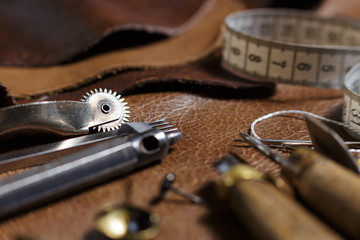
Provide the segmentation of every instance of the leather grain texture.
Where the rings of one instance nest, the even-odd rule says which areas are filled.
[[[173,151],[158,164],[75,195],[11,219],[0,224],[0,239],[9,240],[18,237],[27,237],[31,239],[60,239],[97,239],[92,230],[96,213],[106,204],[127,202],[140,207],[148,209],[158,214],[161,218],[161,226],[159,234],[155,239],[241,239],[238,234],[244,234],[244,229],[234,222],[230,215],[216,215],[215,219],[209,215],[207,208],[193,204],[170,192],[163,201],[154,206],[150,206],[150,201],[158,194],[160,183],[165,175],[169,172],[173,172],[176,176],[175,185],[189,192],[196,192],[210,181],[217,181],[220,177],[212,165],[230,151],[237,153],[246,161],[261,171],[275,174],[279,174],[279,168],[276,164],[265,158],[249,147],[235,147],[238,143],[232,140],[239,137],[238,132],[247,132],[250,125],[253,120],[263,115],[277,110],[292,109],[304,110],[326,116],[342,107],[342,90],[319,89],[306,87],[283,85],[279,84],[274,95],[268,98],[237,98],[224,99],[194,93],[170,91],[166,92],[133,94],[125,97],[131,108],[131,121],[149,121],[166,118],[180,129],[183,133],[183,139],[173,147]],[[285,117],[279,117],[260,123],[256,129],[259,135],[263,137],[298,139],[302,139],[307,137],[305,122],[301,120]],[[77,99],[81,96],[82,92],[78,90],[56,98],[70,98]],[[126,190],[128,185],[132,185],[130,193]],[[111,87],[110,82],[103,87]],[[89,89],[96,87],[90,84]],[[258,95],[254,92],[253,97]]]
[[[131,121],[151,121],[165,117],[183,132],[184,138],[173,147],[173,151],[158,164],[75,195],[11,219],[0,224],[0,238],[5,240],[23,237],[38,239],[97,239],[92,230],[94,223],[94,217],[104,204],[128,202],[136,206],[149,209],[161,216],[161,228],[157,239],[239,239],[238,234],[244,234],[244,230],[228,215],[216,215],[216,218],[209,216],[208,210],[202,206],[197,206],[171,193],[168,194],[165,200],[154,206],[150,206],[150,201],[158,194],[160,182],[167,172],[176,173],[176,185],[190,192],[195,192],[211,181],[219,181],[219,175],[212,165],[230,151],[237,153],[246,161],[260,170],[272,174],[279,174],[278,166],[247,147],[236,147],[239,143],[232,140],[239,137],[238,132],[247,132],[252,121],[263,115],[277,110],[292,109],[304,110],[326,116],[338,111],[342,103],[342,91],[285,85],[278,85],[275,94],[269,97],[269,87],[267,94],[257,88],[239,89],[233,94],[226,96],[207,92],[200,88],[195,91],[174,91],[174,88],[157,92],[147,92],[143,90],[152,86],[138,88],[139,93],[134,89],[125,98],[131,108]],[[301,139],[307,138],[305,122],[301,120],[287,117],[277,117],[258,124],[256,128],[259,135],[265,138],[278,138]],[[89,85],[85,88],[46,98],[46,100],[65,99],[78,100],[86,90],[102,87],[116,90],[120,79],[110,78]],[[229,89],[217,87],[218,92],[228,93]],[[136,71],[124,73],[124,76],[136,76]],[[139,72],[138,80],[145,75],[144,72]],[[191,79],[191,72],[185,70],[182,75],[187,73]],[[176,71],[172,75],[170,70],[167,76],[176,76]],[[155,78],[152,71],[147,74]],[[163,86],[154,84],[152,88]],[[127,187],[132,186],[130,193]],[[192,87],[184,82],[185,86]]]

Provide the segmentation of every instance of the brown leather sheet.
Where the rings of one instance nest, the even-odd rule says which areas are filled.
[[[296,109],[303,110],[326,116],[342,107],[342,91],[285,85],[278,85],[276,92],[272,97],[264,98],[240,98],[226,99],[185,92],[166,92],[134,94],[124,97],[131,108],[131,121],[149,121],[166,118],[183,132],[183,139],[173,147],[173,151],[158,164],[75,195],[0,223],[0,239],[7,240],[12,240],[16,237],[44,240],[50,239],[54,240],[71,239],[77,240],[86,239],[91,240],[96,239],[92,230],[94,223],[94,217],[103,205],[111,203],[122,203],[126,200],[127,186],[131,182],[132,188],[128,202],[139,207],[146,208],[160,215],[161,222],[159,235],[154,239],[171,239],[175,240],[192,239],[242,239],[241,234],[246,237],[245,231],[230,215],[218,214],[214,217],[210,215],[207,208],[190,203],[186,200],[172,193],[168,193],[165,200],[154,206],[150,205],[151,200],[157,196],[162,178],[169,172],[173,172],[176,176],[175,185],[189,192],[196,192],[209,182],[219,180],[219,174],[215,171],[213,164],[230,151],[237,153],[248,162],[262,171],[277,174],[279,170],[278,166],[257,153],[253,149],[233,147],[235,138],[239,138],[238,132],[247,132],[252,121],[265,114],[275,111],[289,109]],[[306,137],[304,121],[284,117],[272,118],[258,125],[256,129],[260,136],[265,137],[298,139]],[[82,92],[80,90],[70,96],[75,99],[81,97]],[[70,98],[68,94],[57,98]],[[95,88],[91,84],[88,89]],[[110,81],[105,87],[111,86]],[[259,96],[253,92],[253,97]]]
[[[63,93],[59,95],[42,96],[40,100],[70,99],[77,95],[81,96],[87,91],[95,89],[103,88],[111,89],[124,95],[130,95],[145,92],[178,91],[185,91],[215,97],[226,98],[267,97],[272,95],[275,88],[275,84],[249,81],[245,79],[241,79],[237,76],[230,73],[221,67],[221,49],[218,49],[206,58],[198,61],[181,66],[171,67],[149,70],[128,70],[92,83],[79,89]],[[77,97],[73,100],[79,100]]]
[[[189,29],[193,24],[197,23],[212,6],[215,0],[201,0],[181,1],[171,0],[139,1],[135,0],[130,2],[126,1],[102,0],[103,1],[81,0],[76,1],[68,0],[55,0],[51,1],[41,0],[34,0],[28,1],[17,0],[13,1],[4,1],[0,3],[0,40],[1,44],[0,53],[0,65],[17,66],[40,66],[57,64],[72,60],[76,56],[82,54],[106,37],[118,31],[125,30],[132,30],[163,34],[169,36],[177,35]],[[118,46],[122,45],[120,40]]]
[[[41,68],[0,67],[0,81],[8,88],[10,93],[15,97],[22,98],[30,96],[56,92],[77,87],[89,82],[100,79],[109,74],[116,74],[117,71],[132,68],[156,68],[168,66],[180,65],[197,60],[206,56],[221,45],[222,41],[222,35],[220,29],[223,23],[224,17],[231,12],[239,10],[244,8],[240,1],[224,0],[217,0],[198,22],[191,28],[182,34],[174,37],[157,41],[147,44],[125,48],[115,49],[108,52],[103,52],[70,63]]]
[[[271,174],[279,174],[279,166],[262,156],[253,149],[245,147],[237,147],[238,143],[232,140],[239,138],[239,132],[247,132],[251,124],[256,118],[274,111],[292,109],[303,110],[324,116],[339,117],[342,106],[342,90],[316,88],[279,84],[274,91],[274,85],[255,83],[251,84],[223,71],[219,66],[219,54],[211,50],[211,55],[206,54],[213,48],[214,39],[218,36],[216,31],[211,39],[198,39],[207,43],[200,47],[191,45],[192,51],[184,49],[175,53],[178,59],[170,54],[159,53],[139,62],[155,66],[160,66],[178,60],[188,63],[160,69],[134,69],[101,78],[81,87],[49,96],[39,93],[57,91],[55,84],[38,92],[39,96],[37,100],[78,99],[88,90],[101,87],[123,92],[131,111],[131,121],[150,121],[166,118],[181,130],[184,137],[160,163],[71,196],[7,220],[0,222],[0,239],[5,240],[23,239],[44,240],[61,240],[65,239],[84,240],[105,240],[94,233],[94,217],[105,204],[126,202],[151,211],[159,215],[161,220],[160,231],[155,239],[205,239],[210,240],[227,239],[249,239],[244,228],[237,222],[232,213],[224,212],[211,213],[208,208],[193,204],[170,192],[163,201],[154,206],[149,203],[158,193],[161,180],[170,171],[176,175],[175,185],[194,194],[210,182],[219,180],[220,176],[212,165],[230,151],[238,154],[247,162],[262,171]],[[256,128],[258,134],[265,138],[307,139],[305,121],[293,118],[278,117],[259,123]],[[152,47],[167,50],[188,44],[185,40],[205,33],[197,25],[189,31],[179,36],[139,48],[126,50],[135,62],[136,51],[152,52]],[[242,7],[230,1],[221,0],[215,4],[216,11],[224,13]],[[70,78],[82,79],[79,68],[75,71],[63,71],[64,75]],[[31,87],[30,83],[22,90],[17,92],[16,96],[24,96],[25,90]],[[54,76],[60,76],[60,66],[55,66]],[[190,61],[194,55],[209,57]],[[220,24],[220,19],[213,19],[213,24]],[[17,83],[9,89],[13,94]],[[84,81],[71,84],[72,87]],[[176,41],[184,36],[184,41]],[[207,28],[209,22],[202,27]],[[162,63],[154,61],[158,58]],[[2,177],[13,173],[5,173]]]

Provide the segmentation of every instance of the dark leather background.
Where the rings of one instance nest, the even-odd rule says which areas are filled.
[[[212,1],[195,0],[185,2],[157,0],[149,2],[138,1],[115,1],[111,0],[95,1],[87,0],[75,1],[45,1],[37,0],[25,1],[18,0],[9,2],[5,1],[0,4],[0,30],[1,34],[0,41],[2,45],[0,52],[0,65],[40,66],[63,63],[85,52],[104,38],[119,30],[138,30],[170,36],[179,34],[190,28],[190,21],[198,21],[209,8]]]
[[[131,109],[131,121],[150,121],[166,118],[183,132],[183,138],[161,162],[155,165],[116,179],[5,221],[0,222],[0,240],[25,239],[43,240],[84,239],[102,239],[93,232],[95,214],[106,204],[126,202],[136,206],[150,210],[161,217],[160,231],[155,239],[248,239],[246,232],[228,212],[212,215],[208,208],[190,203],[186,200],[172,193],[167,194],[166,199],[153,207],[149,203],[158,193],[161,180],[169,171],[176,175],[176,185],[190,192],[196,193],[210,182],[219,181],[220,175],[215,171],[213,164],[230,151],[238,154],[247,162],[262,171],[271,174],[279,174],[279,167],[250,148],[234,146],[240,144],[232,140],[239,138],[238,132],[247,132],[252,121],[265,114],[279,110],[294,109],[307,111],[324,116],[338,116],[342,106],[342,90],[324,89],[280,84],[276,86],[269,84],[252,83],[235,77],[220,68],[218,50],[215,50],[207,57],[167,68],[153,69],[135,69],[119,72],[111,76],[105,76],[76,88],[63,89],[62,93],[37,95],[32,101],[65,99],[74,100],[80,99],[86,91],[96,88],[106,88],[122,92]],[[305,121],[293,118],[278,117],[261,122],[256,129],[258,134],[265,138],[307,139]],[[325,4],[318,10],[330,14],[334,14]],[[17,99],[19,103],[30,100]],[[5,173],[3,177],[13,173]]]
[[[107,38],[99,33],[95,37],[104,40],[92,48],[87,49],[85,39],[78,39],[75,43],[80,44],[79,50],[84,54],[65,63],[51,66],[33,67],[16,67],[5,64],[0,65],[0,73],[1,81],[9,90],[12,95],[18,98],[24,98],[36,95],[40,96],[57,93],[64,90],[75,89],[87,83],[104,78],[110,75],[115,75],[127,69],[152,69],[183,65],[206,57],[216,49],[222,46],[223,34],[221,30],[224,19],[228,14],[245,8],[242,1],[232,0],[211,0],[206,4],[206,8],[201,8],[192,15],[192,20],[187,21],[187,31],[172,37],[166,37],[153,32],[139,31],[139,25],[134,25],[126,31],[120,29]],[[164,1],[161,9],[155,8],[153,12],[166,8],[169,12],[169,17],[183,13],[175,8],[168,7]],[[55,55],[59,52],[67,51],[68,45],[58,48],[55,44],[53,49],[46,53]],[[3,44],[3,51],[10,51],[11,47]],[[37,51],[29,46],[27,51]],[[16,55],[13,50],[9,60],[12,55]],[[76,26],[74,28],[70,31],[76,31]],[[4,35],[9,34],[5,30]],[[136,11],[131,13],[137,15]],[[162,20],[166,22],[167,18]],[[68,34],[63,36],[67,38]]]

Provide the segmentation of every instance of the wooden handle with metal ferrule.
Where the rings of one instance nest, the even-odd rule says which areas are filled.
[[[314,162],[309,166],[304,168],[297,178],[296,185],[296,190],[300,196],[310,207],[331,224],[348,236],[355,239],[360,239],[360,176],[330,160],[310,150],[297,150],[292,157],[305,158]]]
[[[290,239],[294,240],[299,239],[343,239],[339,235],[313,215],[306,209],[289,196],[279,191],[275,186],[268,182],[263,180],[246,180],[237,182],[234,186],[229,189],[228,196],[240,220],[249,231],[253,238],[258,239]]]

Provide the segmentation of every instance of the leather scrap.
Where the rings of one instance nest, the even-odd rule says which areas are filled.
[[[8,90],[5,86],[0,83],[0,108],[10,106],[17,104],[16,103],[15,99],[9,94]]]
[[[189,29],[194,24],[209,10],[215,0],[193,0],[189,1],[163,0],[144,1],[136,0],[130,2],[126,1],[103,0],[99,1],[85,0],[72,1],[68,0],[54,0],[50,1],[42,0],[16,0],[12,1],[1,1],[0,6],[0,66],[25,66],[30,67],[52,65],[66,62],[85,52],[106,37],[118,31],[127,30],[143,31],[171,36],[178,35]],[[117,43],[121,46],[121,41]]]
[[[204,59],[181,66],[156,69],[142,70],[127,70],[116,75],[107,77],[74,91],[65,91],[65,93],[52,95],[48,97],[42,97],[41,100],[49,100],[61,98],[65,100],[77,95],[81,96],[87,91],[95,89],[103,88],[111,89],[123,95],[132,95],[142,93],[177,91],[188,92],[211,97],[222,98],[265,98],[271,96],[275,90],[275,84],[263,82],[255,82],[244,79],[232,74],[221,67],[221,49],[219,49]]]
[[[40,68],[32,68],[0,67],[0,80],[9,90],[10,94],[17,98],[23,98],[45,94],[50,94],[61,91],[65,89],[72,89],[78,87],[95,80],[100,79],[109,74],[117,74],[118,71],[131,68],[142,69],[148,69],[180,65],[201,59],[208,55],[222,44],[223,35],[220,29],[223,24],[225,16],[234,11],[244,9],[243,3],[235,0],[216,0],[210,11],[201,18],[198,23],[182,34],[146,45],[110,51],[76,61],[71,63]]]

